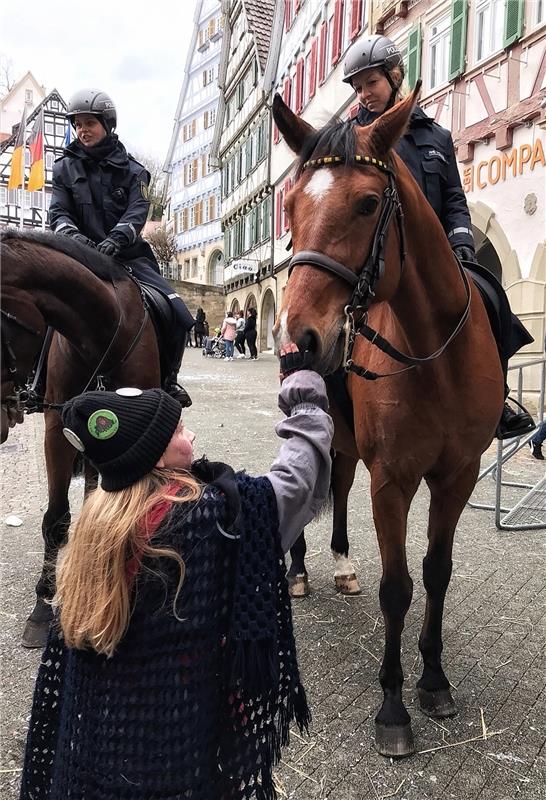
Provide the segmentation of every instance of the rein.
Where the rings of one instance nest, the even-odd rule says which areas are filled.
[[[370,251],[360,272],[355,273],[341,263],[318,251],[309,250],[301,251],[292,257],[289,267],[289,275],[295,266],[314,266],[329,272],[343,279],[354,291],[345,309],[345,326],[344,369],[368,380],[397,375],[438,358],[458,334],[466,322],[470,311],[471,291],[469,282],[461,263],[456,261],[466,290],[467,300],[465,308],[456,326],[444,344],[433,353],[425,357],[415,357],[402,353],[371,327],[367,325],[368,311],[375,295],[374,288],[377,281],[385,273],[385,250],[387,233],[393,217],[395,215],[399,234],[400,252],[400,267],[403,272],[406,254],[405,245],[404,216],[396,186],[395,174],[388,163],[370,156],[355,155],[354,160],[357,165],[374,167],[387,174],[388,184],[384,191],[380,215]],[[377,373],[353,363],[352,354],[357,334],[361,335],[392,358],[407,366],[402,369],[387,373]],[[304,162],[301,170],[346,164],[347,160],[340,156],[326,156]]]

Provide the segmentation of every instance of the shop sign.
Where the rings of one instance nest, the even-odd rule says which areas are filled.
[[[515,178],[522,175],[524,171],[532,171],[538,166],[546,167],[546,160],[543,145],[541,139],[537,139],[533,144],[523,144],[508,151],[499,152],[487,160],[480,161],[477,165],[471,164],[463,168],[462,183],[465,192],[484,189],[489,185],[494,185],[510,176]]]
[[[257,261],[254,262],[239,260],[237,261],[233,261],[231,265],[233,272],[237,273],[241,273],[254,274],[258,272],[259,266]]]

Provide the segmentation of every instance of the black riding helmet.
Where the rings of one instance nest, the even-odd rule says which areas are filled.
[[[392,89],[391,97],[387,105],[387,109],[393,105],[400,86],[393,81],[390,71],[396,67],[400,69],[403,79],[404,75],[404,65],[401,52],[391,39],[382,35],[377,34],[358,39],[350,48],[345,58],[343,66],[344,76],[342,80],[352,85],[354,76],[365,70],[372,69],[380,69],[385,75]]]
[[[103,91],[96,89],[83,89],[74,94],[69,102],[65,116],[74,126],[76,114],[89,114],[98,117],[100,121],[107,133],[111,133],[117,125],[117,117],[116,108],[110,97]]]

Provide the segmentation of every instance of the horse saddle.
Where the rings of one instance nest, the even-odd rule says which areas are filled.
[[[143,294],[143,299],[147,306],[154,326],[158,342],[160,357],[160,367],[162,376],[168,375],[171,370],[171,352],[173,348],[173,344],[174,314],[171,303],[166,294],[154,286],[138,280]]]
[[[517,316],[512,313],[506,293],[499,281],[489,270],[477,263],[467,262],[462,262],[465,270],[477,288],[482,298],[498,348],[503,370],[506,371],[508,360],[523,346],[535,341]]]

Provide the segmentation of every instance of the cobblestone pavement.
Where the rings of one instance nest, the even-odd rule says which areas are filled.
[[[325,517],[308,528],[309,568],[313,591],[310,597],[293,605],[301,668],[314,715],[310,738],[294,735],[277,774],[281,796],[306,800],[311,798],[441,800],[536,800],[546,797],[545,582],[545,532],[497,533],[491,512],[465,510],[455,543],[453,576],[446,603],[444,662],[459,708],[456,718],[438,723],[422,716],[415,703],[415,684],[420,672],[417,640],[425,606],[420,566],[425,550],[427,491],[422,488],[415,499],[409,522],[408,555],[415,588],[403,638],[403,665],[405,672],[405,701],[412,716],[418,754],[410,759],[394,763],[377,755],[373,746],[373,718],[381,699],[377,676],[382,651],[383,627],[378,604],[380,564],[371,518],[365,470],[359,470],[349,503],[351,550],[363,588],[361,596],[347,599],[334,593],[329,547],[330,523]],[[2,623],[0,634],[2,651],[0,800],[16,799],[22,750],[39,653],[22,649],[18,641],[31,606],[41,555],[40,520],[45,501],[45,472],[41,447],[43,424],[40,416],[32,416],[1,447],[2,500]],[[197,434],[196,451],[257,474],[266,470],[278,449],[272,426],[281,415],[276,408],[277,367],[272,355],[263,356],[256,362],[238,360],[228,363],[203,358],[200,351],[190,350],[185,357],[183,382],[195,400],[185,419]],[[536,482],[545,469],[524,450],[509,463],[511,477]],[[482,499],[493,496],[492,481],[480,483],[476,495]],[[3,521],[10,512],[23,518],[22,527],[10,528]],[[75,508],[81,499],[82,485],[76,480],[71,489]]]

